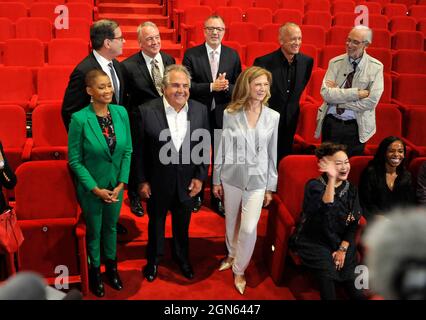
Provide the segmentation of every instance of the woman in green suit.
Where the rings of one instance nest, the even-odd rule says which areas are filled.
[[[128,116],[125,107],[109,104],[112,100],[113,90],[109,76],[101,70],[92,70],[86,74],[86,90],[92,98],[91,104],[72,115],[68,136],[69,158],[69,165],[75,174],[77,194],[87,225],[87,234],[86,238],[89,258],[89,278],[91,291],[97,296],[104,297],[104,288],[100,271],[100,262],[101,242],[103,246],[107,279],[114,289],[121,290],[123,286],[117,271],[116,244],[116,224],[118,220],[121,208],[124,184],[128,182],[132,146]]]

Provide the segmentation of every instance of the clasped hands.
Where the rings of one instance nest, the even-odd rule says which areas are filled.
[[[368,97],[370,92],[367,90],[362,89],[358,89],[358,95],[359,99],[363,99]],[[330,88],[338,88],[337,84],[334,81],[330,80],[325,80],[326,86]]]
[[[218,77],[216,79],[212,84],[212,91],[221,91],[228,90],[229,88],[229,81],[225,78],[226,76],[226,72],[224,73],[220,73]]]
[[[123,190],[124,185],[123,183],[119,183],[113,190],[103,189],[96,187],[93,189],[93,193],[99,198],[105,202],[108,203],[114,203],[119,201],[118,197],[119,193]]]

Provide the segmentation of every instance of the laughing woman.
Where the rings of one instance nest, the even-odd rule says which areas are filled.
[[[130,133],[128,116],[124,107],[110,104],[113,94],[113,90],[109,76],[101,70],[92,70],[86,74],[86,89],[92,100],[91,104],[72,115],[68,136],[69,156],[69,165],[75,174],[76,180],[77,195],[86,221],[87,229],[86,239],[89,258],[89,279],[91,291],[97,296],[104,297],[104,288],[100,272],[101,254],[101,242],[105,259],[107,280],[114,289],[119,290],[123,287],[117,269],[116,244],[116,224],[119,217],[122,201],[124,184],[128,182],[132,145]]]
[[[371,220],[372,218],[385,216],[387,212],[396,207],[415,205],[415,191],[412,184],[411,174],[405,167],[406,146],[400,138],[393,136],[389,136],[381,142],[373,159],[362,173],[359,187],[360,195],[360,199],[364,214],[367,220]]]
[[[294,248],[302,260],[302,264],[308,268],[315,276],[319,284],[321,299],[326,300],[336,300],[335,286],[336,282],[342,284],[351,299],[364,299],[363,293],[354,286],[356,259],[356,253],[355,234],[361,214],[361,210],[356,189],[347,179],[350,169],[350,165],[345,146],[328,142],[324,142],[316,151],[316,155],[319,160],[318,165],[321,174],[318,178],[308,181],[305,187],[302,218],[294,242]]]

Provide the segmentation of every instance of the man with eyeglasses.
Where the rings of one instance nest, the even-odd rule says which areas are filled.
[[[111,104],[123,105],[124,89],[124,80],[119,62],[115,58],[122,54],[123,45],[125,42],[120,27],[115,21],[104,19],[94,22],[90,29],[90,40],[92,45],[93,51],[78,64],[72,72],[70,76],[68,85],[65,92],[62,105],[62,118],[67,131],[71,120],[71,115],[87,106],[91,101],[91,97],[86,91],[85,77],[88,72],[94,69],[98,69],[103,70],[111,79],[114,91],[114,93]],[[122,225],[117,222],[117,234],[126,234],[128,230]]]
[[[178,265],[184,277],[193,280],[194,272],[189,259],[189,227],[194,196],[201,190],[202,183],[206,179],[208,166],[207,160],[210,153],[210,141],[203,140],[206,134],[198,136],[198,133],[209,132],[207,108],[197,101],[190,99],[191,76],[184,66],[175,64],[166,67],[162,81],[163,95],[140,106],[141,120],[138,124],[136,146],[134,150],[135,168],[135,179],[138,185],[141,198],[147,200],[147,209],[149,220],[148,226],[147,263],[143,269],[143,275],[150,283],[156,279],[158,270],[158,265],[164,254],[166,212],[171,211],[173,240],[172,253],[173,258]],[[196,159],[195,152],[202,158]],[[198,153],[201,145],[202,152]]]
[[[321,95],[325,101],[318,110],[315,138],[322,136],[322,141],[329,141],[346,145],[348,156],[363,155],[365,143],[376,133],[375,109],[380,99],[384,89],[383,74],[383,63],[367,54],[366,50],[372,41],[372,30],[365,26],[359,25],[351,30],[346,41],[346,53],[331,59],[321,87]]]
[[[262,67],[266,69],[272,73],[273,77],[271,88],[271,97],[268,102],[269,106],[280,113],[279,131],[278,138],[277,157],[279,162],[284,157],[292,153],[293,142],[298,122],[300,108],[299,104],[300,98],[310,78],[313,66],[313,59],[310,57],[299,52],[302,42],[302,33],[300,27],[296,24],[288,22],[280,27],[278,37],[280,48],[266,55],[255,59],[254,65]]]
[[[161,50],[161,37],[158,27],[152,22],[148,21],[138,25],[137,32],[139,45],[141,50],[123,61],[122,64],[126,86],[125,95],[125,106],[128,110],[131,127],[132,137],[133,143],[135,143],[136,137],[135,127],[137,122],[141,120],[138,106],[147,102],[153,99],[159,98],[162,94],[161,83],[165,68],[170,65],[175,63],[175,59],[171,56]],[[134,161],[133,159],[129,179],[128,190],[131,212],[137,216],[142,217],[144,213],[137,190],[137,186],[134,182]]]
[[[225,24],[223,20],[220,16],[214,15],[207,18],[204,23],[204,29],[205,43],[195,47],[187,49],[184,55],[182,64],[187,67],[192,77],[191,98],[198,101],[207,106],[209,110],[209,118],[212,140],[214,146],[214,129],[221,129],[223,122],[223,112],[226,105],[230,102],[233,89],[238,76],[241,72],[241,62],[238,53],[233,49],[221,43],[225,34]],[[225,213],[222,202],[211,194],[211,203],[213,210],[223,217]],[[193,212],[198,212],[201,206],[204,192],[203,189],[196,199]]]

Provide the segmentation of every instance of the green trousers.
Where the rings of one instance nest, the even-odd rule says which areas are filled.
[[[116,258],[116,246],[117,238],[116,225],[118,221],[122,204],[123,196],[123,191],[121,191],[119,195],[119,202],[109,204],[96,197],[93,193],[83,192],[78,192],[79,200],[86,222],[86,240],[89,263],[91,267],[99,267],[101,260],[100,258],[101,254],[100,246],[102,241],[104,256],[105,258],[115,260]]]

